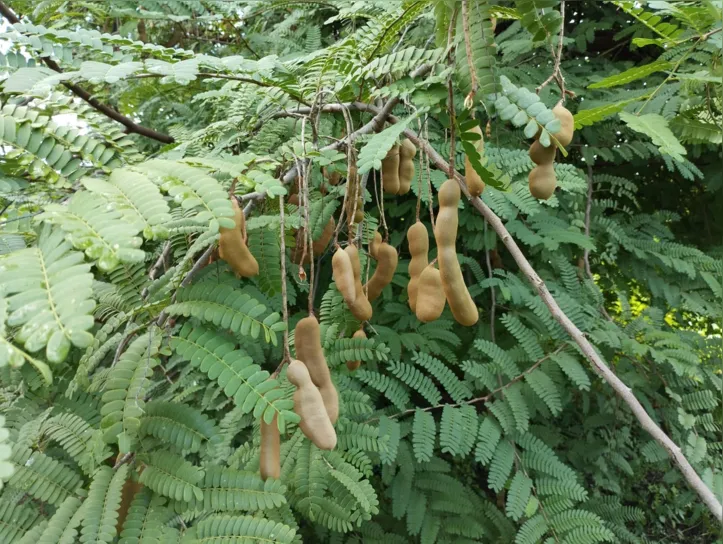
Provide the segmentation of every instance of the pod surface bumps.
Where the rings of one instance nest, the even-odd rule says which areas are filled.
[[[270,478],[278,479],[280,476],[280,435],[277,424],[277,416],[275,415],[271,423],[267,425],[262,417],[260,430],[261,440],[260,457],[259,461],[260,475],[263,480]]]
[[[386,243],[381,243],[377,251],[377,256],[378,265],[373,275],[367,284],[367,297],[370,302],[378,298],[384,288],[392,281],[398,262],[398,255],[396,249],[392,246]]]
[[[243,231],[245,224],[245,217],[235,198],[231,198],[231,203],[233,208],[234,214],[235,227],[230,229],[220,228],[219,251],[220,258],[227,262],[231,267],[238,277],[252,277],[257,275],[259,271],[259,264],[249,250],[243,238]]]
[[[349,308],[353,316],[360,321],[368,321],[372,316],[372,308],[368,298],[364,293],[363,287],[361,281],[361,267],[358,249],[353,245],[348,245],[344,250],[349,255],[351,262],[353,271],[356,297],[354,303]]]
[[[441,280],[446,298],[455,319],[464,326],[471,326],[479,320],[479,313],[466,287],[456,252],[456,241],[458,225],[458,204],[461,194],[459,186],[455,180],[449,179],[443,183],[439,191],[438,197],[440,205],[435,227],[435,237],[438,248],[438,258]]]
[[[337,422],[339,409],[338,402],[338,394],[332,381],[321,343],[320,328],[319,321],[313,316],[308,316],[297,323],[295,330],[295,343],[297,359],[301,360],[307,368],[313,384],[318,387],[328,416],[332,423]]]
[[[399,145],[395,144],[389,151],[386,156],[382,161],[382,180],[384,192],[388,194],[398,194],[400,186],[399,177],[399,168],[400,160]]]
[[[417,151],[416,147],[409,139],[405,139],[401,143],[399,150],[400,155],[399,172],[399,187],[398,194],[402,195],[408,193],[411,187],[415,172],[414,158]]]
[[[292,359],[287,370],[287,380],[297,388],[293,396],[295,413],[300,417],[299,427],[307,438],[320,449],[331,450],[336,446],[337,440],[336,433],[325,408],[321,393],[313,383],[307,367],[300,361]]]
[[[465,156],[465,178],[467,187],[469,192],[472,197],[479,197],[483,192],[486,185],[479,175],[474,169],[467,156]],[[481,128],[479,126],[475,126],[470,132],[474,132],[480,136],[480,139],[474,142],[474,146],[481,156],[484,151],[484,142]]]
[[[446,299],[442,283],[440,271],[436,269],[433,265],[428,265],[421,273],[419,279],[415,313],[418,319],[424,323],[427,323],[438,319],[445,307]]]
[[[408,270],[410,276],[410,280],[407,287],[410,308],[415,313],[416,307],[418,289],[419,277],[428,264],[429,236],[426,226],[420,221],[418,221],[408,229],[407,234],[408,245],[411,255],[411,259]]]
[[[347,361],[346,364],[347,368],[351,371],[355,371],[359,368],[361,364],[361,360],[355,360],[353,361]],[[351,338],[355,338],[353,339],[360,338],[368,338],[363,328],[358,329]]]

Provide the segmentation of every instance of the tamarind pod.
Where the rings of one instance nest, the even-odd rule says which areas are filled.
[[[369,280],[366,286],[367,297],[370,302],[378,298],[384,288],[391,283],[398,263],[398,255],[396,249],[392,246],[386,243],[382,243],[377,250],[378,259],[378,265],[373,275]]]
[[[562,128],[558,133],[554,134],[554,137],[559,141],[562,146],[567,147],[572,141],[574,133],[574,118],[571,112],[561,104],[557,104],[552,110],[556,117],[560,120]]]
[[[340,248],[335,251],[332,261],[333,278],[339,291],[342,295],[348,306],[352,305],[356,298],[356,294],[354,276],[351,260],[347,252]]]
[[[288,200],[288,203],[291,204],[298,206],[299,206],[299,195],[296,193],[290,196]]]
[[[547,147],[543,147],[539,140],[535,140],[529,148],[529,154],[530,158],[536,165],[549,164],[554,161],[557,149],[554,143]]]
[[[364,200],[360,197],[357,202],[356,210],[353,218],[353,222],[357,224],[362,222],[364,219],[364,213],[363,208],[364,204]]]
[[[143,484],[130,478],[124,482],[121,494],[121,501],[117,510],[118,516],[116,524],[116,531],[118,535],[120,533],[132,503],[134,496],[144,488]]]
[[[400,186],[399,177],[399,166],[400,162],[399,145],[395,144],[389,151],[386,156],[382,161],[382,173],[383,189],[386,194],[398,194]]]
[[[249,250],[243,238],[243,230],[245,223],[244,215],[235,198],[232,198],[231,201],[234,212],[235,228],[220,228],[219,251],[219,256],[229,264],[238,277],[252,277],[257,275],[259,271],[259,264]]]
[[[311,377],[313,384],[318,387],[323,399],[325,408],[331,421],[335,423],[338,418],[338,393],[332,381],[321,343],[319,323],[315,317],[311,315],[297,322],[295,330],[295,343],[297,359],[301,360],[307,368]]]
[[[436,269],[433,265],[429,265],[421,272],[418,282],[418,290],[416,302],[416,317],[425,324],[438,319],[445,307],[446,299],[442,283],[440,271]]]
[[[478,322],[479,316],[477,308],[464,282],[456,251],[456,240],[458,225],[458,203],[461,195],[459,186],[454,179],[449,179],[441,186],[438,196],[440,207],[435,227],[435,237],[438,248],[438,258],[441,280],[445,295],[453,315],[458,322],[465,326],[470,326]]]
[[[417,151],[416,147],[408,138],[402,141],[399,150],[400,155],[399,174],[399,187],[398,194],[405,194],[409,192],[414,177],[415,171],[414,158]]]
[[[411,255],[411,260],[408,268],[410,279],[407,288],[410,308],[414,313],[416,310],[419,276],[428,264],[429,238],[428,232],[425,226],[422,222],[418,221],[408,229],[407,234],[408,244]]]
[[[327,172],[327,179],[331,185],[337,186],[340,181],[342,176],[340,172],[335,171],[330,173]]]
[[[479,197],[483,192],[486,185],[479,175],[474,169],[467,156],[465,156],[465,178],[467,187],[469,192],[472,197]],[[480,140],[475,141],[474,145],[477,151],[482,155],[484,151],[484,142],[480,126],[476,126],[470,131],[479,134]]]
[[[272,422],[267,425],[262,417],[260,429],[261,440],[260,457],[260,475],[263,481],[269,478],[279,479],[281,470],[280,467],[280,433],[277,424],[277,415],[274,415]]]
[[[307,366],[299,360],[291,360],[287,370],[287,380],[297,388],[293,395],[294,411],[300,418],[299,427],[303,433],[317,447],[324,450],[332,450],[336,446],[337,436],[325,407],[321,393],[314,384],[309,373]]]
[[[382,243],[382,237],[379,231],[375,231],[374,238],[370,243],[369,248],[369,254],[372,258],[377,259],[377,253],[379,245]]]
[[[318,239],[313,241],[313,252],[315,256],[320,256],[326,249],[334,234],[336,225],[333,217],[331,217],[327,223],[324,229]]]
[[[361,281],[361,267],[358,249],[353,245],[348,245],[345,249],[351,260],[354,277],[356,296],[354,303],[348,307],[355,318],[360,321],[368,321],[372,316],[372,307],[367,297],[364,293],[363,287]]]
[[[355,360],[353,361],[347,361],[346,364],[347,368],[351,371],[355,371],[359,368],[361,364],[361,360]],[[352,338],[368,338],[363,328],[361,328],[355,332]]]
[[[529,174],[528,179],[530,192],[533,197],[546,200],[550,198],[554,192],[557,184],[553,163],[539,165],[533,168]]]

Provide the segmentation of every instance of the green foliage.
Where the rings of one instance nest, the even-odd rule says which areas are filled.
[[[720,87],[720,2],[566,2],[555,0],[518,0],[508,5],[468,0],[466,22],[459,1],[278,1],[116,0],[106,4],[12,1],[23,22],[8,22],[2,34],[8,49],[0,57],[0,141],[0,497],[0,541],[26,544],[222,542],[422,543],[716,541],[721,529],[658,444],[590,367],[492,227],[468,202],[460,202],[457,251],[466,284],[480,313],[479,324],[461,328],[447,309],[434,323],[421,324],[408,306],[408,227],[419,219],[432,232],[428,208],[449,171],[437,167],[453,153],[457,173],[466,158],[488,186],[480,198],[500,219],[564,312],[677,445],[712,491],[723,496],[720,396],[720,329],[723,294],[720,157],[723,98]],[[357,236],[364,283],[377,266],[367,255],[375,229],[398,251],[399,265],[363,328],[369,338],[351,338],[360,327],[332,281],[332,239],[304,272],[290,260],[295,234],[302,227],[317,241],[330,219],[341,222],[349,158],[355,161],[365,197],[361,229],[342,222],[333,241],[343,247]],[[321,322],[322,348],[340,399],[336,449],[322,452],[302,434],[285,371],[285,334],[312,309]],[[429,155],[418,148],[412,190],[408,195],[383,195],[378,170],[392,145],[413,134],[430,144]],[[237,279],[215,251],[221,229],[235,229],[230,195],[246,210],[245,238],[261,269],[258,277]],[[529,195],[527,143],[538,134],[542,145],[559,147],[554,167],[559,189],[544,203]],[[261,418],[281,431],[280,478],[260,479]],[[565,151],[554,138],[562,127],[549,108],[558,101],[563,76],[577,133]],[[282,231],[278,197],[297,191],[292,178],[300,173],[308,185],[309,225],[301,208],[288,204]],[[342,174],[337,186],[321,178],[321,167]],[[476,150],[475,126],[484,134],[484,150]],[[387,123],[373,118],[389,103]],[[431,235],[429,261],[438,255]],[[456,116],[449,115],[450,84]]]

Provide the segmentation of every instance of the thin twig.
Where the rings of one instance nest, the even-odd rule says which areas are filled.
[[[471,89],[466,98],[465,99],[465,107],[468,109],[472,109],[474,98],[476,96],[479,86],[477,73],[473,58],[469,22],[469,9],[468,0],[462,0],[461,5],[463,30],[465,45],[467,61],[469,69],[471,81]]]
[[[551,43],[551,51],[554,61],[553,72],[541,85],[536,88],[536,93],[539,94],[542,89],[554,79],[557,83],[561,92],[561,99],[563,103],[570,92],[566,90],[564,77],[561,71],[561,63],[564,38],[565,24],[565,6],[566,0],[561,0],[560,8],[561,22],[558,47],[556,51]]]

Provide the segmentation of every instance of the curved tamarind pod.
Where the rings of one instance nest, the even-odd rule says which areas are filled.
[[[327,412],[320,392],[313,383],[307,367],[301,361],[292,360],[287,369],[287,380],[298,388],[293,395],[295,413],[300,416],[299,427],[307,438],[319,448],[325,450],[332,450],[336,446],[337,438],[335,431]]]
[[[372,258],[377,259],[377,254],[379,246],[382,242],[382,237],[379,231],[375,231],[374,238],[369,245],[369,254]]]
[[[407,287],[410,308],[415,313],[416,307],[419,277],[428,264],[429,238],[428,232],[426,227],[422,222],[418,221],[408,229],[407,235],[409,250],[411,254],[411,259],[408,270],[409,270],[410,280]]]
[[[339,409],[337,391],[332,381],[321,343],[319,321],[311,314],[297,323],[295,330],[295,345],[297,358],[302,361],[308,370],[314,385],[319,388],[328,416],[332,423],[337,422]]]
[[[359,368],[361,364],[361,360],[355,360],[353,361],[347,361],[346,364],[347,368],[351,371],[355,371]],[[363,328],[361,328],[355,332],[352,338],[368,338]]]
[[[333,278],[339,291],[342,295],[348,306],[352,305],[356,298],[356,293],[354,275],[351,260],[348,253],[341,248],[337,248],[332,259]]]
[[[382,161],[382,173],[383,189],[386,194],[398,194],[400,186],[399,177],[399,166],[400,162],[399,145],[395,144],[389,151],[386,156]]]
[[[396,249],[392,246],[386,243],[382,243],[377,250],[378,259],[378,265],[373,275],[366,285],[367,297],[370,302],[378,298],[384,288],[391,283],[398,263],[398,255]]]
[[[366,295],[365,295],[361,281],[361,267],[358,249],[353,245],[348,245],[345,249],[351,260],[354,277],[356,296],[354,303],[348,307],[355,318],[360,321],[368,321],[372,316],[372,307]]]
[[[231,201],[234,212],[235,228],[228,229],[220,227],[219,256],[229,264],[238,277],[252,277],[257,275],[259,271],[259,264],[249,250],[243,238],[243,231],[245,223],[245,217],[235,198],[232,198]]]
[[[539,165],[532,169],[528,177],[530,193],[533,197],[546,200],[550,198],[554,192],[557,185],[553,162]]]
[[[460,324],[470,326],[478,322],[479,316],[477,308],[464,282],[456,251],[456,240],[458,225],[458,203],[461,195],[459,186],[454,179],[449,179],[441,186],[438,197],[440,206],[435,227],[435,236],[438,248],[438,259],[441,279],[445,295],[453,315]]]
[[[469,159],[465,155],[465,178],[467,187],[469,192],[472,197],[479,197],[483,192],[486,185],[479,175],[474,169]],[[482,155],[484,151],[484,142],[480,126],[476,126],[470,131],[479,134],[480,140],[475,141],[474,145],[477,151]]]
[[[536,165],[549,164],[554,161],[557,149],[555,145],[551,145],[547,147],[542,146],[539,140],[535,140],[529,148],[529,154],[530,158]]]
[[[411,187],[415,172],[414,158],[417,151],[416,146],[408,139],[406,139],[401,142],[399,149],[400,158],[399,169],[399,187],[398,194],[402,195],[408,193]]]
[[[318,239],[313,241],[313,251],[315,256],[320,256],[326,249],[334,234],[335,229],[336,225],[333,217],[331,217],[327,223],[324,229]]]
[[[263,480],[270,478],[279,479],[281,470],[280,467],[280,433],[277,424],[277,417],[275,414],[271,424],[266,424],[262,416],[260,431],[261,437],[260,460],[260,475]]]
[[[442,283],[440,271],[436,269],[433,265],[429,265],[420,273],[418,284],[418,289],[415,312],[418,319],[424,323],[427,323],[438,319],[445,307],[446,299]]]
[[[561,104],[557,104],[552,110],[556,117],[560,120],[562,128],[558,133],[554,134],[554,137],[559,141],[562,146],[567,147],[572,141],[574,133],[574,118],[571,112]]]

